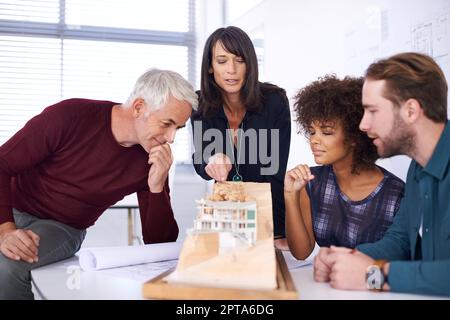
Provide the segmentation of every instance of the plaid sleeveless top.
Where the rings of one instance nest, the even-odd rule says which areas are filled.
[[[404,182],[394,175],[383,168],[379,167],[384,174],[384,178],[371,194],[361,201],[352,201],[339,188],[331,165],[311,167],[311,173],[316,177],[305,186],[310,199],[313,227],[316,240],[319,246],[328,246],[332,245],[353,248],[360,244],[374,242],[382,238],[385,232],[392,223],[394,216],[398,210],[404,191]]]

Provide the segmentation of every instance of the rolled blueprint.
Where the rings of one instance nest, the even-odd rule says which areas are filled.
[[[102,247],[90,248],[83,249],[80,251],[79,258],[80,267],[86,271],[127,266],[146,263],[171,260],[178,259],[182,244],[178,242],[170,242],[166,243],[162,243],[137,246]]]

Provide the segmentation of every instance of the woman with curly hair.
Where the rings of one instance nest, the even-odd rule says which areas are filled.
[[[304,259],[310,255],[314,248],[316,241],[320,247],[328,247],[332,245],[353,248],[360,244],[379,240],[392,222],[403,195],[404,182],[391,173],[375,164],[378,157],[375,145],[367,135],[358,129],[364,112],[362,105],[362,93],[363,79],[348,77],[341,80],[334,75],[328,75],[312,83],[298,92],[295,99],[296,122],[309,141],[316,163],[322,165],[310,168],[302,163],[285,174],[284,191],[286,210],[286,228],[289,247],[293,255],[298,259]]]

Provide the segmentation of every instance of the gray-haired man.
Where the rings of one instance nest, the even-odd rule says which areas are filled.
[[[0,147],[0,299],[32,299],[30,270],[72,256],[80,247],[86,233],[85,229],[93,224],[106,209],[129,194],[137,191],[140,209],[144,243],[175,241],[178,235],[178,228],[171,209],[167,177],[172,160],[170,145],[174,140],[176,130],[184,125],[197,105],[197,97],[191,85],[176,72],[153,69],[140,76],[126,103],[80,99],[65,100],[49,107],[32,119],[8,141]]]

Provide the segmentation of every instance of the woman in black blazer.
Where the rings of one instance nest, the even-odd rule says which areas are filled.
[[[204,48],[201,72],[201,91],[199,91],[199,109],[192,114],[191,120],[193,131],[195,151],[193,155],[194,166],[197,173],[206,180],[226,181],[267,182],[271,184],[275,244],[281,248],[286,248],[285,235],[284,179],[289,154],[291,126],[289,103],[284,90],[274,85],[260,82],[258,78],[257,58],[252,42],[246,33],[237,27],[230,26],[226,28],[220,28],[210,35]]]

